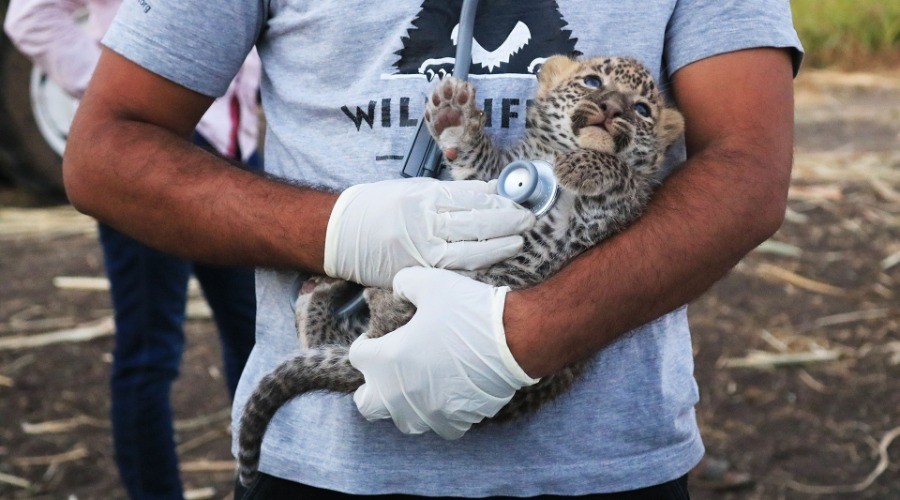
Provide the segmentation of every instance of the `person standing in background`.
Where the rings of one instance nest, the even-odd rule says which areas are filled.
[[[184,344],[184,324],[188,279],[194,273],[212,310],[221,341],[226,381],[232,399],[242,371],[254,344],[256,307],[252,268],[213,266],[187,260],[156,250],[102,223],[99,232],[115,315],[116,332],[111,379],[111,417],[116,460],[120,476],[131,498],[182,498],[170,400],[171,384],[178,375]],[[11,0],[4,27],[11,41],[65,91],[79,100],[87,87],[102,52],[98,42],[112,22],[122,0]],[[261,166],[257,153],[260,62],[253,50],[223,96],[210,107],[193,132],[193,142],[207,150],[243,164],[249,170],[259,170]],[[77,20],[86,11],[86,24]]]

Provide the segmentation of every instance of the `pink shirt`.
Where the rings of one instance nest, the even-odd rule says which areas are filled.
[[[52,80],[76,98],[82,97],[101,53],[99,41],[110,25],[122,0],[11,0],[4,24],[5,31],[18,49],[46,71]],[[260,61],[254,48],[223,96],[215,100],[198,124],[197,129],[219,152],[226,153],[233,148],[232,136],[235,123],[232,119],[232,99],[236,98],[239,105],[238,143],[245,160],[256,150],[259,128],[257,98],[260,76]],[[87,15],[85,25],[78,21]]]

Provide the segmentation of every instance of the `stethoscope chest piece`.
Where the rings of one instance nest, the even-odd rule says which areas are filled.
[[[517,160],[507,165],[501,173],[498,179],[497,191],[499,195],[506,197],[532,211],[537,217],[549,211],[555,202],[559,191],[558,183],[553,173],[552,165],[542,160]]]

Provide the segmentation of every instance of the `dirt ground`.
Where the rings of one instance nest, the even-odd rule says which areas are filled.
[[[847,74],[808,71],[797,80],[797,156],[788,216],[782,229],[690,308],[701,400],[697,410],[708,451],[752,475],[756,484],[740,492],[722,493],[693,488],[694,498],[900,498],[900,385],[900,81],[897,74]],[[21,208],[28,198],[7,190],[0,198],[0,266],[0,498],[123,498],[114,467],[108,424],[107,381],[112,343],[106,319],[111,313],[108,295],[56,277],[103,277],[102,260],[91,221],[66,207]],[[181,376],[173,390],[184,482],[192,498],[227,498],[232,483],[226,394],[214,328],[201,310],[187,325],[187,344]],[[33,345],[46,332],[77,329],[92,340]]]

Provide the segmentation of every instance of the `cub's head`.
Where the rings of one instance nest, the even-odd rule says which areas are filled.
[[[553,148],[571,149],[582,148],[648,160],[656,166],[667,148],[682,134],[684,126],[681,114],[673,108],[666,107],[655,82],[645,67],[634,59],[617,57],[607,58],[601,57],[576,60],[563,56],[554,56],[545,61],[538,76],[539,87],[532,113],[529,114],[529,125],[539,138]]]

